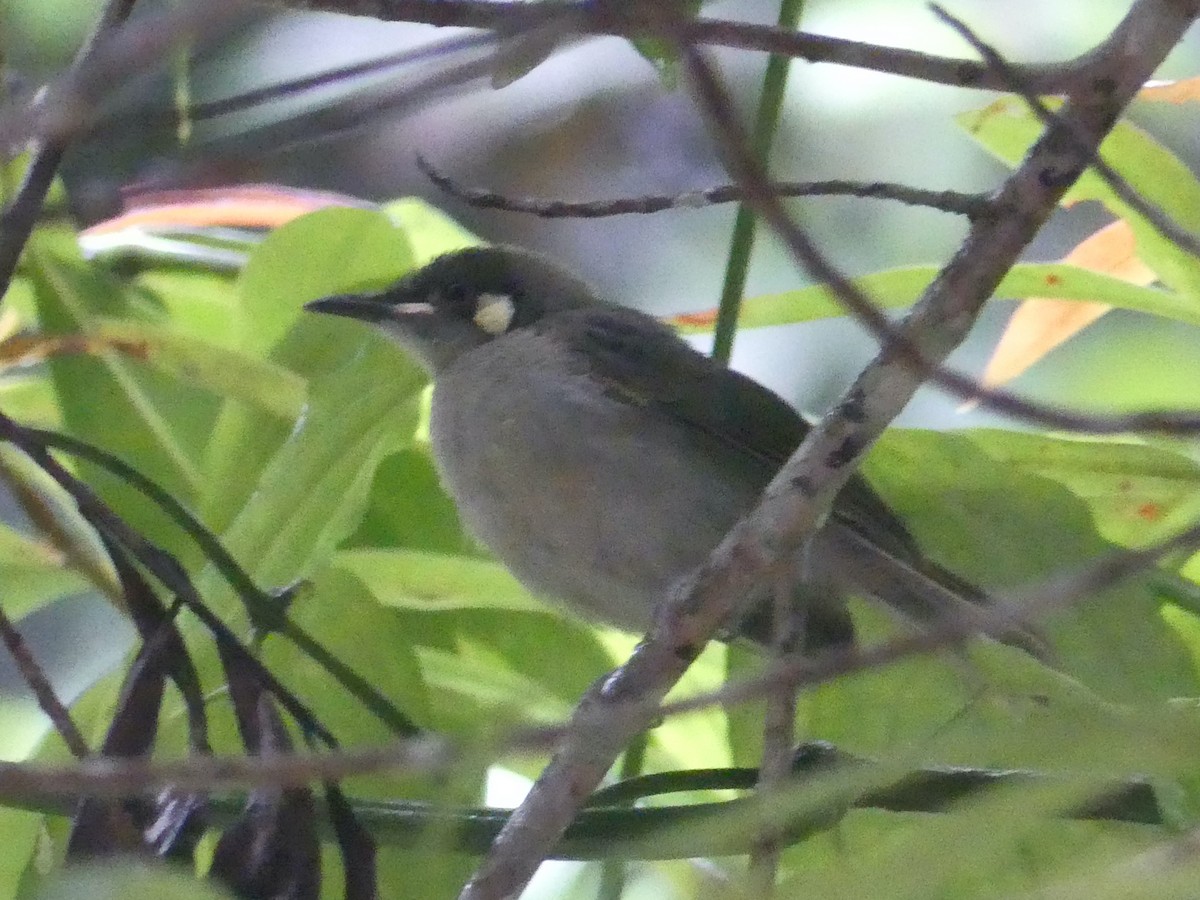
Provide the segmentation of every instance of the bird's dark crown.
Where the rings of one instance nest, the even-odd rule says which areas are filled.
[[[413,355],[419,363],[435,376],[473,349],[511,331],[536,325],[550,315],[564,311],[610,306],[597,299],[586,284],[561,267],[538,254],[512,247],[497,246],[472,248],[449,253],[412,272],[380,293],[330,296],[305,304],[308,310],[370,322]]]
[[[599,303],[585,283],[552,261],[536,253],[509,246],[472,247],[445,254],[406,276],[385,294],[392,303],[427,302],[441,315],[472,321],[493,334],[533,324],[548,313],[594,305]],[[496,311],[497,319],[489,320],[481,316],[490,304],[508,304],[509,316]]]

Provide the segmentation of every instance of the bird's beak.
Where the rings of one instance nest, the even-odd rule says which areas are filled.
[[[432,302],[407,298],[413,294],[406,295],[398,291],[386,291],[375,294],[352,294],[331,296],[306,303],[305,310],[359,320],[371,324],[403,349],[431,374],[440,371],[463,351],[478,342],[478,330],[471,322],[441,315]]]
[[[383,294],[347,294],[327,297],[306,303],[304,308],[308,311],[340,316],[370,322],[381,322],[391,320],[399,320],[413,316],[431,315],[435,309],[429,302],[390,302]]]

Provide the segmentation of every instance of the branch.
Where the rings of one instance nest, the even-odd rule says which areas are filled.
[[[905,381],[926,379],[964,400],[972,400],[993,411],[1052,428],[1096,434],[1119,434],[1139,431],[1188,436],[1200,432],[1200,411],[1154,411],[1125,414],[1091,414],[1033,401],[1004,389],[983,387],[977,380],[946,368],[944,360],[969,329],[982,306],[1024,248],[1095,154],[1100,143],[1140,87],[1132,79],[1139,74],[1148,79],[1154,68],[1123,72],[1125,52],[1134,60],[1143,59],[1137,19],[1132,11],[1104,44],[1111,71],[1074,95],[992,199],[994,215],[976,219],[953,261],[939,274],[901,327],[897,327],[867,295],[829,261],[783,209],[756,160],[746,152],[726,95],[708,69],[693,67],[697,88],[715,125],[730,168],[761,215],[772,226],[817,283],[824,283],[843,307],[880,342],[882,351],[845,398],[850,419],[865,414],[859,403],[890,384],[899,390],[895,402],[906,403],[916,386]],[[835,435],[821,453],[840,454],[847,450]],[[941,318],[958,324],[952,333],[939,328]],[[1190,22],[1196,13],[1181,12],[1178,17]],[[1169,49],[1154,45],[1153,50],[1165,54]]]
[[[557,753],[497,839],[489,855],[461,895],[464,900],[494,900],[519,894],[577,813],[583,797],[597,785],[630,737],[654,724],[662,698],[721,625],[737,614],[737,598],[748,596],[813,533],[860,458],[921,385],[923,375],[892,344],[863,373],[839,405],[817,425],[768,487],[758,508],[734,528],[699,571],[684,580],[660,610],[654,627],[625,664],[594,684],[580,701]],[[902,337],[939,365],[964,337],[995,287],[1086,165],[1086,154],[1049,127],[998,193],[1003,217],[973,223],[963,245],[904,323]],[[1071,91],[1061,115],[1094,148],[1113,125],[1127,103],[1192,23],[1197,11],[1172,0],[1139,0],[1106,42],[1097,66],[1102,78]],[[730,107],[706,60],[692,45],[683,45],[684,59],[727,157],[731,172],[747,191],[749,201],[789,244],[797,260],[821,282],[837,275],[837,293],[845,282],[787,215],[769,189],[732,116]],[[690,41],[686,27],[679,27],[677,40]]]
[[[45,198],[66,148],[66,140],[61,138],[47,138],[33,145],[29,166],[14,198],[0,216],[0,296],[6,293],[16,269],[18,260],[38,218]],[[103,36],[127,19],[136,0],[108,0],[92,32],[78,52],[68,73],[76,74],[96,56]],[[17,142],[0,139],[0,146],[15,146]],[[33,102],[40,105],[48,102],[46,97],[41,96]]]
[[[889,640],[865,649],[850,648],[823,653],[815,657],[795,658],[772,665],[760,674],[725,685],[715,691],[662,705],[660,713],[664,718],[718,705],[727,706],[753,701],[781,684],[810,689],[849,674],[879,668],[919,654],[927,654],[958,645],[978,633],[1001,634],[1096,594],[1129,577],[1148,569],[1175,552],[1193,553],[1200,547],[1200,522],[1156,544],[1144,548],[1114,551],[1072,572],[1050,578],[1043,583],[999,599],[991,606],[973,612],[972,616],[949,619],[926,627],[922,632]]]
[[[1164,237],[1185,252],[1200,259],[1200,238],[1181,226],[1160,207],[1148,200],[1102,158],[1098,147],[1089,151],[1089,164],[1119,198],[1144,217]],[[1051,127],[1059,123],[1059,117],[1041,99],[1037,94],[1021,81],[1019,72],[993,48],[981,40],[964,22],[934,3],[932,11],[975,48],[989,66],[1008,81],[1010,90],[1020,95],[1045,126]],[[1080,141],[1080,145],[1086,152],[1089,144],[1072,132],[1072,137]]]
[[[85,739],[72,720],[69,711],[59,698],[44,670],[38,662],[20,633],[0,605],[0,639],[14,661],[25,683],[36,698],[39,707],[49,720],[73,756],[83,758],[91,754]]]
[[[554,22],[582,34],[664,39],[695,45],[720,46],[804,59],[809,62],[843,65],[958,87],[1005,91],[1005,81],[990,67],[975,60],[958,59],[769,26],[706,17],[683,22],[664,22],[655,4],[545,2],[536,4],[490,0],[263,0],[267,5],[279,8],[333,12],[388,21],[477,28],[503,32],[531,29]],[[1089,51],[1068,62],[1017,66],[1023,82],[1040,93],[1064,93],[1082,88],[1100,62],[1096,51]]]
[[[750,797],[711,803],[629,809],[620,804],[640,798],[681,792],[752,789],[760,775],[754,767],[661,772],[620,781],[595,795],[568,831],[553,857],[560,859],[670,859],[746,852],[750,836],[746,829],[688,829],[680,841],[666,840],[672,828],[729,820],[755,803]],[[849,809],[876,809],[894,812],[951,813],[976,796],[993,789],[1056,786],[1089,788],[1089,799],[1061,812],[1067,818],[1158,826],[1167,824],[1150,780],[1138,777],[1095,784],[1092,780],[1026,770],[934,766],[917,769],[892,782],[869,788],[852,797],[790,811],[785,838],[792,845],[834,826]],[[0,801],[4,806],[48,814],[68,814],[81,796],[129,796],[171,781],[165,776],[136,781],[146,769],[144,760],[111,759],[105,772],[92,762],[84,766],[34,767],[27,764],[0,764]],[[422,802],[351,799],[352,812],[379,842],[395,847],[414,847],[435,828],[446,837],[445,851],[482,854],[506,822],[510,811],[485,807],[434,807]],[[203,756],[186,761],[189,772],[203,766],[225,772],[259,776],[273,761],[278,777],[268,785],[302,785],[317,780],[315,761],[326,763],[354,754],[355,750],[313,757],[281,755],[246,766],[251,757],[216,757],[216,768]],[[843,752],[821,741],[802,744],[792,757],[792,787],[825,775],[864,771],[863,783],[875,784],[870,767],[877,762]],[[245,796],[227,795],[209,798],[211,824],[220,828],[244,814]],[[215,790],[227,781],[193,781],[194,789],[204,791]],[[75,794],[62,789],[68,780],[83,788]],[[392,748],[394,762],[412,761]],[[79,784],[81,769],[89,773],[86,782]],[[308,773],[292,763],[306,764]]]
[[[474,207],[529,214],[542,218],[600,218],[630,214],[652,214],[672,209],[695,209],[745,200],[745,193],[738,184],[728,184],[675,194],[654,194],[605,200],[575,201],[530,197],[514,197],[490,190],[465,186],[438,169],[419,153],[416,158],[418,167],[436,186],[451,196]],[[866,199],[888,200],[974,218],[995,214],[994,208],[984,195],[949,191],[932,191],[894,183],[832,179],[812,182],[771,182],[770,187],[777,197],[828,196],[848,196]]]

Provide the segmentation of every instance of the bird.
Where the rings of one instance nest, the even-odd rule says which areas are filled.
[[[542,254],[511,246],[488,244],[445,253],[379,292],[328,296],[306,304],[306,310],[369,322],[414,358],[433,380],[430,432],[431,452],[444,488],[454,501],[467,530],[496,556],[530,591],[587,619],[643,634],[675,583],[701,565],[734,524],[754,508],[763,490],[809,431],[811,424],[772,390],[696,350],[660,319],[602,299],[586,282]],[[799,629],[793,640],[805,653],[847,648],[856,642],[847,596],[878,600],[916,628],[977,610],[990,601],[984,591],[929,559],[899,517],[858,473],[838,493],[827,520],[792,562],[796,577],[791,593]],[[747,611],[722,634],[766,647],[774,641],[771,587],[742,603]],[[996,636],[1041,656],[1041,639],[1019,630]]]

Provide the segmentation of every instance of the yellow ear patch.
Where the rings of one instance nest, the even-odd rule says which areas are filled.
[[[473,321],[481,329],[491,335],[498,335],[504,333],[511,323],[515,312],[515,308],[512,297],[506,294],[493,294],[483,293],[477,299]]]

